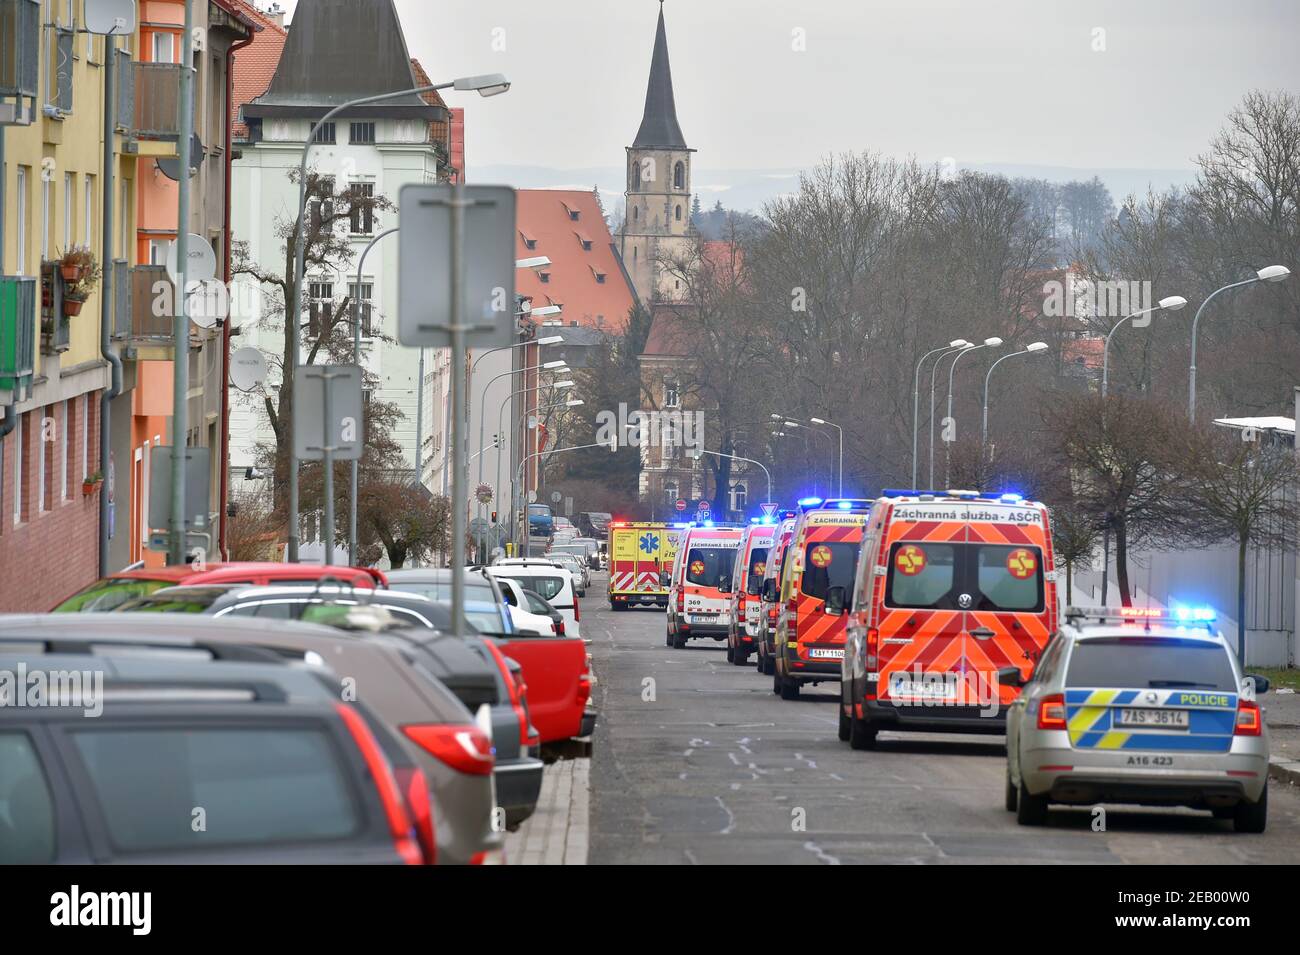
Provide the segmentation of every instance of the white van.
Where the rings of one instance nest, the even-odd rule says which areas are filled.
[[[525,589],[530,590],[547,601],[564,616],[567,636],[580,637],[580,611],[570,572],[546,559],[536,558],[512,558],[487,568],[487,572],[495,578],[513,580]]]

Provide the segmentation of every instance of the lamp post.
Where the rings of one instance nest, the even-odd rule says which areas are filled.
[[[961,350],[954,358],[950,368],[946,418],[951,422],[953,411],[953,394],[955,369],[960,359],[964,354],[987,347],[997,347],[1004,343],[1000,337],[990,337],[980,344]],[[950,460],[951,442],[945,441],[945,485],[950,484]]]
[[[530,452],[522,458],[515,471],[512,486],[512,509],[514,505],[515,488],[522,480],[522,472],[527,462],[531,458],[545,453],[550,454],[558,454],[599,447],[617,450],[617,441],[612,445],[601,442],[596,442],[583,445],[552,449],[548,451],[537,450]],[[512,531],[512,542],[515,534]]]
[[[983,458],[983,453],[986,441],[988,425],[989,393],[990,380],[994,369],[1003,362],[1013,357],[1045,351],[1048,347],[1047,343],[1039,341],[1028,344],[1023,350],[1003,356],[992,363],[986,375],[984,387],[982,417],[981,442],[981,462]]]
[[[312,127],[302,148],[298,170],[299,190],[296,219],[292,238],[294,249],[294,283],[292,301],[286,301],[286,327],[289,334],[289,364],[284,370],[283,395],[291,395],[294,372],[299,359],[299,327],[302,308],[305,261],[304,223],[307,200],[307,164],[311,148],[318,130],[340,113],[359,106],[451,88],[464,91],[477,91],[484,97],[504,93],[511,85],[502,74],[488,74],[354,99],[330,109]],[[299,487],[298,460],[293,449],[294,415],[290,415],[288,423],[288,497],[287,560],[296,563],[299,558]],[[182,149],[186,149],[190,138],[186,135]],[[178,235],[184,236],[183,222]],[[459,569],[454,568],[454,574],[459,575]]]
[[[837,497],[843,497],[843,431],[842,427],[835,423],[818,417],[810,417],[810,422],[817,425],[827,426],[836,428],[839,440],[838,461],[837,492]]]
[[[960,339],[960,344],[944,349],[938,357],[932,369],[930,396],[929,458],[929,465],[928,488],[934,488],[934,431],[936,407],[936,382],[938,369],[942,361],[950,355],[959,354],[965,350],[976,347],[973,343]]]
[[[778,418],[780,424],[793,430],[796,430],[807,427],[793,420]],[[824,436],[830,441],[830,436],[824,432],[813,429],[807,429],[804,435],[811,434],[821,437]],[[816,454],[816,449],[811,447],[811,444],[805,435],[805,444],[810,454]],[[819,479],[816,476],[816,469],[814,469],[814,486],[817,487]],[[841,452],[841,466],[842,464],[842,450]]]
[[[919,419],[919,377],[923,363],[931,357],[954,348],[961,348],[972,344],[963,339],[957,339],[939,348],[933,349],[925,353],[918,362],[914,374],[914,416],[912,440],[912,479],[911,486],[914,490],[917,486],[918,473],[918,441]],[[931,421],[933,421],[933,387],[932,389]]]
[[[509,394],[499,407],[498,418],[498,434],[502,433],[504,425],[503,419],[506,408],[513,399],[532,390],[531,387],[526,386]],[[499,495],[501,486],[501,457],[498,453],[496,463],[496,469],[494,489]],[[554,383],[551,390],[562,390],[573,386],[575,382],[569,381]],[[513,525],[514,516],[513,485],[512,486],[512,498],[509,503],[511,510],[510,520]],[[517,427],[512,433],[512,440],[519,430]]]
[[[697,448],[691,453],[697,461],[702,454],[709,454],[730,459],[754,464],[758,466],[763,470],[766,477],[767,485],[767,502],[772,502],[772,487],[771,474],[767,467],[760,462],[751,458],[703,449]]]
[[[570,400],[557,402],[530,410],[526,408],[516,421],[511,435],[519,434],[523,428],[525,420],[532,414],[538,414],[542,412],[564,407],[577,407],[586,404],[582,399],[568,399]],[[574,381],[562,381],[552,385],[552,391],[566,390],[575,386]],[[514,488],[512,484],[512,498],[510,502],[511,514],[511,522],[514,518],[515,503],[513,499]],[[500,460],[498,455],[498,482],[499,480],[499,466]],[[506,403],[503,403],[502,409],[503,411]]]
[[[1189,375],[1189,419],[1195,421],[1196,381],[1196,351],[1199,320],[1206,307],[1216,296],[1225,291],[1266,281],[1273,282],[1281,281],[1290,275],[1290,270],[1284,266],[1272,265],[1259,270],[1255,277],[1219,288],[1206,298],[1195,314],[1192,327]]]
[[[1171,296],[1161,300],[1157,305],[1131,314],[1120,319],[1106,336],[1103,348],[1103,375],[1101,392],[1103,399],[1108,395],[1108,355],[1111,338],[1120,327],[1131,319],[1135,319],[1145,314],[1154,313],[1161,310],[1175,311],[1187,305],[1186,299],[1180,296]]]

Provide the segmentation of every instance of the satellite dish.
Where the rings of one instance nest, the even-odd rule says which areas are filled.
[[[264,355],[258,348],[245,346],[234,351],[230,357],[230,380],[232,385],[242,392],[249,392],[263,383],[267,374],[267,363]]]
[[[215,278],[217,261],[215,253],[209,242],[201,236],[190,233],[188,237],[186,274],[186,283],[203,282]],[[174,239],[169,246],[165,266],[168,275],[174,283],[178,283],[177,244]]]
[[[212,328],[227,318],[229,310],[229,298],[224,283],[212,277],[212,279],[191,281],[187,279],[187,315],[194,324],[202,328]]]
[[[135,31],[137,26],[136,0],[85,0],[84,11],[84,28],[86,32],[97,35],[114,36],[132,35]]]
[[[205,157],[203,144],[198,135],[194,134],[191,141],[190,168],[190,177],[195,176]],[[169,157],[155,159],[157,167],[162,174],[173,181],[179,181],[179,157]]]

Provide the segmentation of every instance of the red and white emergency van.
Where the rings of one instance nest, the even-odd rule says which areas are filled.
[[[775,521],[769,518],[756,520],[742,530],[732,574],[731,586],[727,657],[734,665],[744,665],[750,653],[754,652],[759,628],[759,593],[766,568],[768,553],[774,541],[777,529]]]
[[[719,641],[727,639],[730,611],[729,594],[721,588],[729,588],[741,532],[741,527],[716,525],[707,521],[701,524],[691,524],[681,531],[670,583],[667,613],[667,646],[683,649],[690,638],[706,637]]]
[[[886,491],[873,507],[856,574],[842,672],[839,735],[856,749],[873,748],[879,730],[1004,733],[1006,712],[1058,625],[1057,578],[1047,506],[1010,494],[989,496],[978,492]]]

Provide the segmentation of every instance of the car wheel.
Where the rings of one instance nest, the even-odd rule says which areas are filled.
[[[737,647],[733,653],[732,658],[732,662],[737,666],[744,666],[747,662],[747,658],[748,654],[741,648]]]
[[[670,648],[674,646],[674,639],[672,631],[668,631],[666,637],[666,646],[670,647]]]
[[[781,682],[780,696],[782,700],[792,701],[799,699],[800,691],[800,684],[794,679],[787,678]]]
[[[850,739],[850,720],[844,710],[844,705],[842,700],[839,707],[838,720],[838,740],[846,742]]]
[[[679,649],[685,649],[687,642],[687,636],[684,634],[676,634],[673,638],[673,647]]]
[[[780,675],[773,670],[773,694],[780,694],[782,689],[782,681]]]
[[[1004,803],[1005,809],[1010,812],[1014,812],[1017,810],[1018,794],[1016,787],[1012,783],[1009,761],[1006,769],[1005,780]]]
[[[867,721],[854,716],[849,718],[849,742],[852,750],[875,750],[877,743],[877,736],[878,730]]]
[[[1236,805],[1233,819],[1234,827],[1237,832],[1250,833],[1263,833],[1266,827],[1267,815],[1267,783],[1257,802],[1248,802],[1243,800]]]
[[[1020,825],[1029,826],[1040,826],[1046,822],[1048,810],[1048,799],[1046,795],[1035,796],[1029,793],[1022,777],[1017,792],[1017,821]]]
[[[732,647],[728,644],[726,651],[726,658],[727,662],[732,663],[734,662],[734,651]]]
[[[764,658],[764,673],[767,675],[772,675],[775,671],[775,661],[770,655]]]

